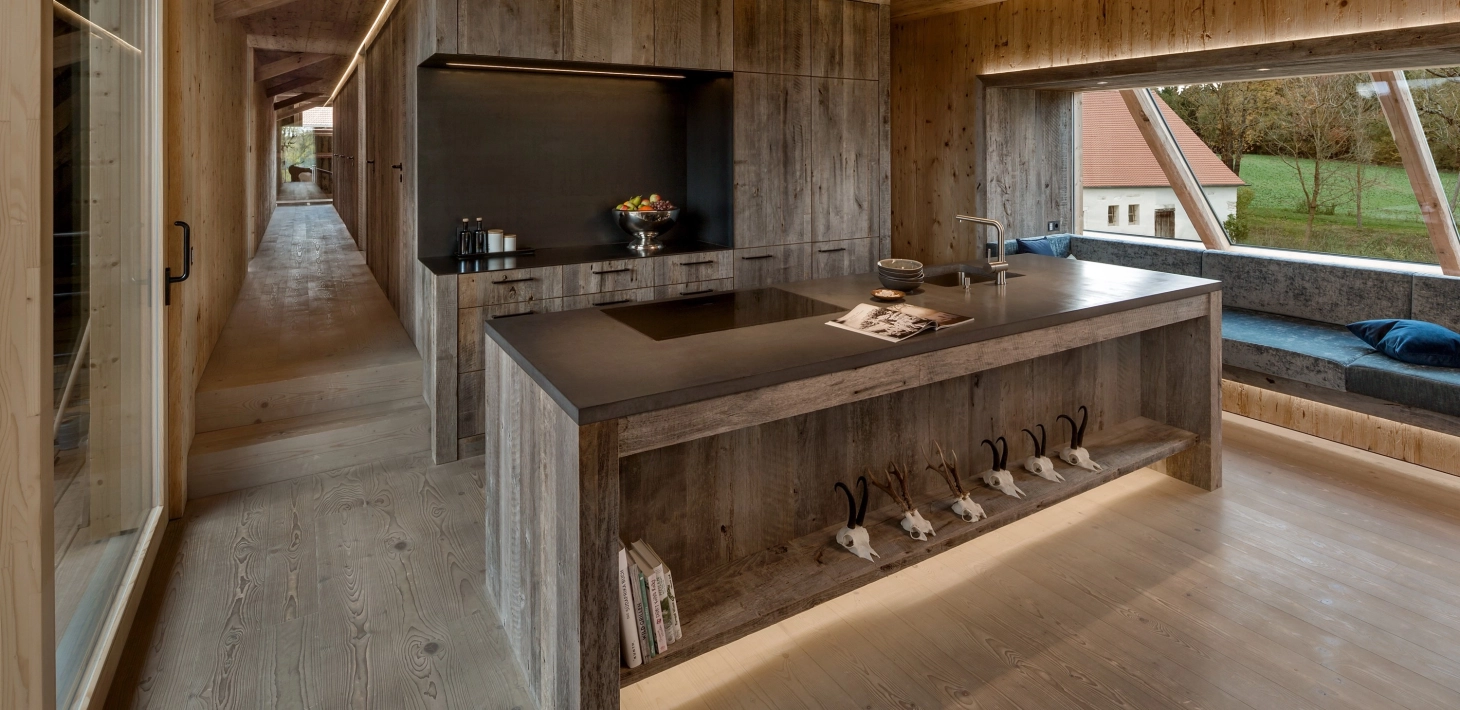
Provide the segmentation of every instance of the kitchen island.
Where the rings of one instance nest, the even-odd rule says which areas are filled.
[[[1197,278],[1032,255],[1015,255],[1007,285],[927,286],[906,298],[912,304],[974,318],[968,323],[892,343],[824,324],[862,302],[878,284],[873,275],[843,276],[728,294],[490,321],[484,332],[487,584],[518,659],[541,708],[617,708],[620,688],[1137,468],[1157,464],[1178,479],[1209,490],[1220,486],[1220,283]],[[620,668],[617,541],[649,541],[674,572],[683,636],[665,652],[633,669]],[[891,461],[912,472],[911,497],[937,534],[917,541],[901,529],[902,507],[874,488],[865,521],[876,561],[861,560],[834,541],[847,516],[845,497],[832,486],[884,470]],[[1063,482],[1036,477],[1018,466],[1034,447],[1022,430],[1046,427],[1051,453],[1070,438],[1058,415],[1075,415],[1081,405],[1090,413],[1084,446],[1104,468],[1096,472],[1055,462]],[[934,442],[957,453],[963,485],[988,516],[968,523],[948,510],[954,498],[941,476],[923,468]],[[1013,479],[1025,495],[1017,499],[984,485],[978,475],[992,465],[984,439],[1007,438]]]

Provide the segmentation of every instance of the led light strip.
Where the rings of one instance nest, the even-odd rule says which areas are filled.
[[[62,4],[59,0],[53,0],[53,8],[68,20],[98,34],[110,39],[137,54],[142,54],[141,50],[109,31]]]
[[[501,65],[447,62],[444,66],[460,68],[486,69],[516,71],[530,71],[593,75],[601,75],[663,79],[685,79],[684,75],[645,73],[599,70]]]
[[[396,4],[398,0],[387,0],[375,18],[369,30],[353,55],[349,64],[345,69],[327,101],[322,105],[331,106],[337,97],[343,86],[359,63],[362,54],[377,35],[385,19]]]

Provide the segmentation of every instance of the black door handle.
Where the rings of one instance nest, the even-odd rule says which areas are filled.
[[[176,277],[172,276],[170,267],[165,267],[164,300],[164,305],[170,305],[170,286],[175,283],[180,283],[187,280],[190,276],[192,260],[192,251],[190,241],[190,226],[185,221],[176,221],[172,224],[183,229],[183,241],[184,263],[181,275]]]

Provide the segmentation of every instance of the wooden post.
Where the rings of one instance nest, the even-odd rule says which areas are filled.
[[[1168,475],[1206,490],[1216,490],[1222,482],[1221,423],[1221,377],[1222,355],[1221,322],[1221,291],[1207,295],[1206,315],[1141,333],[1142,416],[1195,433],[1198,437],[1195,445],[1167,459],[1165,470]]]
[[[6,38],[0,45],[0,159],[0,271],[0,708],[52,709],[55,705],[54,589],[52,431],[52,229],[51,218],[52,92],[52,5],[48,2],[0,2],[0,23]]]
[[[1192,221],[1202,241],[1208,249],[1226,250],[1231,246],[1223,227],[1210,206],[1195,175],[1181,153],[1174,137],[1160,114],[1155,98],[1146,89],[1122,89],[1120,93],[1137,126],[1175,193],[1183,209]]]
[[[1399,152],[1432,242],[1435,255],[1445,275],[1460,276],[1460,242],[1455,223],[1406,79],[1400,71],[1372,72],[1378,98]]]

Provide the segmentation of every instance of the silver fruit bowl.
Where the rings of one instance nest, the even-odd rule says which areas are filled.
[[[626,232],[634,236],[634,241],[630,243],[629,250],[640,256],[647,256],[659,252],[663,246],[658,240],[659,235],[671,230],[677,222],[680,212],[679,207],[668,210],[639,211],[615,210],[619,226]]]

